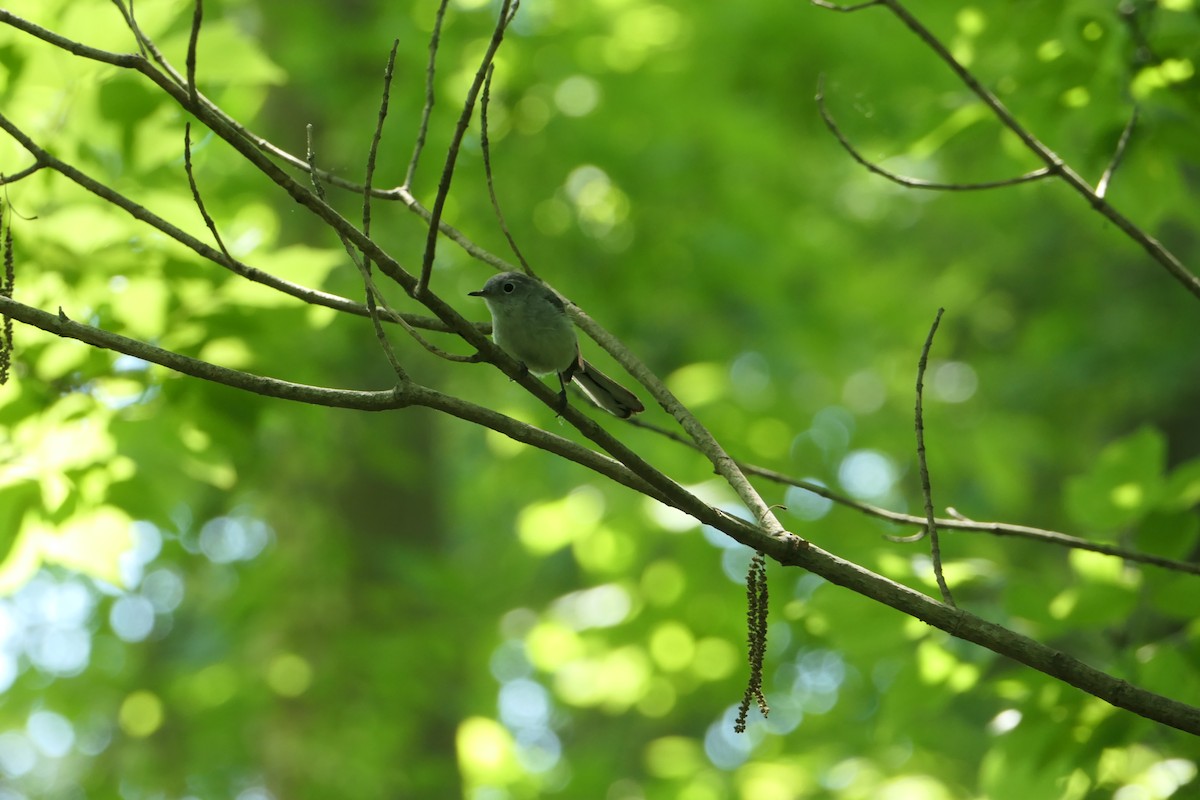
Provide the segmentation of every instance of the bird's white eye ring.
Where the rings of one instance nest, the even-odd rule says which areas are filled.
[[[515,288],[515,284],[512,282],[507,282],[503,284],[502,288],[505,293],[512,293]]]

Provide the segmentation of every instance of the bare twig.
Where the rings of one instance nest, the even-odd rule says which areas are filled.
[[[780,524],[770,505],[766,503],[715,437],[645,364],[577,306],[568,301],[567,308],[576,325],[595,341],[645,387],[667,412],[671,414],[695,444],[697,449],[711,461],[717,474],[725,480],[753,515],[759,526],[773,539],[790,542],[804,542],[800,538],[789,532]]]
[[[384,411],[413,406],[424,406],[488,428],[524,444],[536,447],[579,464],[638,492],[646,493],[664,503],[671,504],[670,500],[617,461],[570,440],[482,407],[411,382],[403,383],[389,390],[369,391],[331,388],[295,383],[224,367],[193,358],[140,341],[71,320],[61,310],[56,315],[20,303],[0,294],[0,316],[7,316],[52,334],[134,357],[189,376],[264,396],[312,405],[368,411]]]
[[[411,188],[420,157],[424,147],[431,113],[435,103],[435,93],[434,84],[436,59],[444,17],[449,0],[440,0],[429,44],[429,57],[426,70],[425,89],[425,99],[412,155],[405,176],[403,187]]]
[[[907,188],[949,191],[967,191],[984,190],[1011,186],[1038,180],[1051,175],[1051,169],[1043,167],[1017,177],[988,182],[968,183],[947,183],[930,181],[898,175],[883,168],[863,156],[842,132],[829,111],[825,102],[823,81],[824,75],[818,77],[818,89],[815,98],[824,123],[846,152],[858,163],[871,172]]]
[[[36,160],[35,163],[30,166],[11,174],[6,174],[0,173],[0,186],[4,186],[15,183],[39,171],[48,165]]]
[[[1096,187],[1095,193],[1097,197],[1102,198],[1106,196],[1111,179],[1123,158],[1138,118],[1138,110],[1135,106],[1127,123],[1120,136],[1112,158]]]
[[[526,274],[536,275],[518,246],[507,225],[495,191],[490,154],[488,112],[490,100],[490,90],[495,65],[489,65],[487,76],[484,86],[480,104],[481,114],[481,147],[487,187],[493,208],[500,227],[510,247],[520,263]]]
[[[149,55],[147,52],[132,15],[132,6],[128,10],[121,0],[111,0],[122,15],[127,26],[134,32],[139,51],[143,58],[149,59]]]
[[[35,157],[40,164],[57,172],[83,188],[194,251],[202,257],[226,268],[242,277],[292,296],[304,302],[362,316],[368,313],[363,305],[339,296],[296,284],[241,262],[204,243],[121,194],[54,156],[40,147],[0,112],[0,127]],[[445,322],[425,316],[407,314],[402,316],[409,325],[425,329],[446,332],[451,330]],[[480,324],[480,330],[486,332],[488,326]]]
[[[137,69],[146,59],[138,55],[127,53],[116,53],[88,46],[42,27],[0,7],[0,22],[15,28],[74,55],[121,67]],[[114,0],[115,4],[124,11],[119,0]]]
[[[444,221],[438,221],[437,226],[440,233],[453,242],[472,258],[490,266],[499,271],[512,271],[517,267],[479,246],[463,233]],[[432,224],[432,213],[417,201],[408,189],[402,187],[397,189],[387,191],[382,195],[388,199],[398,199],[411,211],[416,214],[428,224]]]
[[[165,74],[179,86],[188,87],[188,81],[171,67],[169,63],[155,44],[141,29],[136,20],[133,3],[131,0],[127,10],[121,0],[111,0],[120,10],[137,43],[143,59],[147,61],[152,60],[160,66]],[[189,91],[189,96],[196,96],[194,89]]]
[[[206,209],[193,172],[191,144],[190,135],[192,124],[188,121],[185,125],[184,152],[184,166],[193,198],[206,225],[212,234],[221,252],[225,258],[225,267],[235,262],[226,247],[214,221]]]
[[[358,269],[366,287],[366,308],[378,341],[385,356],[401,384],[408,382],[409,378],[401,365],[381,325],[377,303],[378,290],[371,277],[368,251],[362,247],[357,251],[344,230],[338,228],[335,232],[342,244],[348,256]],[[320,200],[324,201],[325,195],[324,189],[315,167],[316,157],[313,141],[313,125],[309,123],[306,127],[306,152],[310,167],[310,179],[315,193]],[[369,155],[368,173],[373,172],[373,158]],[[369,222],[369,204],[364,212],[364,219]]]
[[[848,6],[830,2],[827,0],[810,0],[811,4],[833,11],[850,13],[862,10],[869,7],[882,4],[884,0],[868,0],[864,2]]]
[[[404,317],[386,306],[379,312],[389,314],[388,318],[401,326],[419,345],[432,354],[445,360],[458,363],[478,363],[482,358],[478,352],[468,355],[454,354],[444,350],[431,343],[419,333],[416,327],[408,322]],[[378,293],[378,288],[372,288],[373,292]]]
[[[192,103],[198,103],[198,91],[196,83],[196,54],[199,34],[203,16],[203,0],[195,0],[194,11],[189,38],[185,64],[186,68],[187,83]]]
[[[377,120],[368,154],[363,189],[363,233],[370,237],[372,188],[378,150],[382,137],[383,126],[387,116],[396,55],[400,40],[395,38],[390,52],[384,74],[384,83]],[[369,260],[364,252],[364,263],[369,266]]]
[[[972,73],[956,60],[947,47],[915,17],[911,14],[900,0],[885,0],[848,7],[837,6],[824,0],[809,0],[816,5],[840,11],[855,11],[875,5],[885,6],[950,68],[955,74],[992,112],[1001,123],[1018,137],[1023,144],[1045,164],[1050,173],[1060,178],[1085,199],[1094,208],[1138,244],[1193,296],[1200,300],[1200,279],[1185,267],[1171,251],[1119,212],[1093,190],[1085,180],[1019,122],[996,96],[984,87]]]
[[[163,78],[149,66],[146,57],[124,53],[115,53],[87,46],[30,22],[0,8],[0,21],[74,55],[140,72],[162,87]],[[224,127],[260,152],[281,160],[289,166],[311,175],[312,169],[306,159],[289,152],[258,135],[230,116],[200,93],[196,104],[191,102],[188,94],[189,105],[196,106],[192,111],[204,110],[197,115]],[[515,266],[481,248],[455,227],[440,219],[436,225],[440,233],[455,243],[471,257],[500,271],[511,271]],[[376,198],[400,202],[428,224],[432,223],[432,213],[416,199],[407,184],[393,189],[371,188],[371,193]],[[363,191],[363,185],[318,168],[316,172],[322,182],[359,193]],[[252,158],[251,163],[265,170],[264,163]],[[409,322],[424,328],[413,320],[421,319],[410,315]],[[124,6],[117,0],[113,2],[125,13]],[[167,66],[165,75],[171,76],[174,71]]]
[[[429,227],[420,275],[415,292],[415,297],[422,298],[427,293],[436,251],[439,224],[449,190],[462,140],[469,124],[482,83],[509,24],[519,5],[520,0],[503,0],[493,34],[464,102],[462,111],[452,137],[434,203],[432,207]]]
[[[364,181],[362,218],[364,235],[369,237],[371,224],[371,192],[378,150],[382,137],[383,126],[387,115],[396,55],[400,39],[395,39],[389,54],[384,75],[384,83],[376,124],[368,152]],[[378,304],[385,301],[371,277],[371,262],[369,254],[364,250],[360,250],[361,260],[354,260],[364,280],[366,304],[377,338],[393,370],[402,382],[408,377],[400,364],[380,320]],[[343,238],[343,244],[350,248],[349,242]],[[319,181],[314,173],[313,180],[319,186]],[[310,161],[312,151],[310,141]]]
[[[947,508],[948,518],[935,518],[938,529],[1024,539],[1074,549],[1085,550],[1179,572],[1200,575],[1200,564],[1179,561],[1093,541],[1047,529],[996,522],[983,522],[971,520],[953,509]],[[820,484],[796,478],[781,472],[738,459],[737,464],[745,473],[763,478],[773,482],[802,489],[844,507],[875,518],[899,525],[919,526],[921,530],[912,536],[902,537],[887,535],[888,540],[903,543],[918,541],[925,537],[927,518],[894,511],[858,501],[835,492]],[[626,423],[655,433],[697,451],[699,446],[685,436],[637,418],[630,418]]]
[[[934,514],[931,488],[926,456],[924,436],[923,401],[923,382],[930,349],[944,310],[939,307],[920,355],[916,382],[915,423],[919,472],[926,513],[926,529],[931,539],[931,557],[936,580],[944,602],[951,606],[955,604],[943,573],[939,538]]]

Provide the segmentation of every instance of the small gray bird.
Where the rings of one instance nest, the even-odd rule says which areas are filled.
[[[544,284],[522,273],[506,272],[491,277],[481,290],[468,293],[483,298],[492,316],[494,343],[537,375],[557,374],[560,381],[562,405],[566,407],[566,385],[573,380],[593,403],[623,420],[645,409],[635,395],[582,358],[573,324],[568,316],[562,299]]]

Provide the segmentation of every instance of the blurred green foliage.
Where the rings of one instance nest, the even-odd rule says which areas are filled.
[[[0,397],[0,797],[259,798],[878,798],[1181,797],[1195,790],[1200,744],[810,576],[773,567],[766,686],[773,714],[737,737],[731,724],[745,681],[745,549],[584,470],[422,409],[370,415],[265,401],[18,326],[13,378]],[[882,9],[837,15],[802,3],[689,4],[680,0],[527,0],[497,59],[491,134],[497,189],[513,232],[541,273],[631,346],[738,456],[902,511],[919,508],[911,417],[917,356],[937,307],[947,308],[927,376],[926,427],[935,503],[973,517],[1042,526],[1179,559],[1197,558],[1200,492],[1200,319],[1194,298],[1076,196],[1047,182],[982,193],[919,194],[866,173],[823,129],[812,98],[821,72],[831,113],[864,155],[897,172],[944,181],[1000,180],[1038,166],[913,35]],[[1034,133],[1090,180],[1102,174],[1136,102],[1140,117],[1109,199],[1196,269],[1200,18],[1193,1],[1017,3],[923,3],[913,11]],[[223,365],[322,386],[381,388],[393,380],[367,322],[304,305],[225,272],[47,170],[6,188],[17,251],[17,299]],[[376,184],[400,184],[412,150],[436,3],[207,1],[198,62],[200,89],[258,133],[302,156],[310,123],[319,164],[353,180],[362,174],[392,39],[401,42]],[[1020,540],[945,533],[946,573],[962,605],[1137,684],[1193,704],[1200,699],[1200,604],[1195,577]],[[145,79],[69,55],[8,27],[0,38],[2,112],[58,156],[208,242],[182,168],[184,114]],[[292,281],[358,298],[362,283],[333,238],[218,140],[193,125],[195,176],[233,254]],[[890,525],[763,483],[789,527],[843,557],[935,594],[925,546],[889,543]],[[415,191],[430,201],[459,104],[494,22],[495,3],[451,1],[438,57],[437,102]],[[417,379],[570,436],[574,434],[493,369],[437,362],[396,331],[391,340]],[[111,4],[16,0],[7,9],[89,45],[127,52],[135,43]],[[477,129],[469,132],[446,218],[495,253],[505,252],[484,188]],[[734,504],[693,451],[607,421],[651,462],[715,503]],[[191,4],[139,1],[138,22],[182,66]],[[415,268],[425,239],[417,217],[380,201],[373,211],[378,241]],[[484,310],[464,295],[490,273],[444,242],[434,286],[480,319]],[[31,162],[5,137],[0,169],[11,174]],[[334,192],[339,208],[355,219],[362,198]]]

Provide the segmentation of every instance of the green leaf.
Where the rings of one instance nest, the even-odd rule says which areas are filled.
[[[1137,548],[1148,553],[1178,559],[1185,559],[1190,557],[1196,547],[1197,535],[1200,530],[1200,518],[1192,511],[1169,512],[1155,511],[1147,515],[1140,523],[1134,532],[1133,542]]]
[[[1162,503],[1164,508],[1174,510],[1188,510],[1200,505],[1200,459],[1194,459],[1178,466],[1171,472],[1164,490]]]
[[[1088,473],[1068,480],[1066,488],[1066,506],[1072,522],[1103,534],[1110,534],[1144,516],[1159,500],[1163,492],[1166,445],[1163,435],[1153,428],[1145,427],[1125,438],[1111,444],[1102,451],[1093,468]]]

